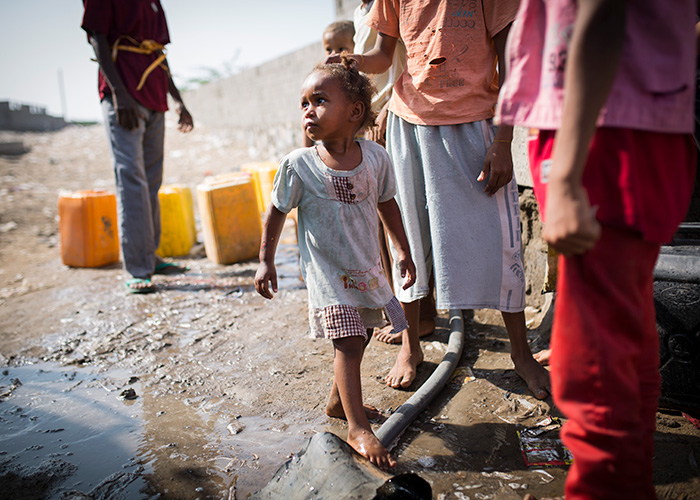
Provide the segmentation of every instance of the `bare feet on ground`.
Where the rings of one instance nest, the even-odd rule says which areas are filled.
[[[396,461],[392,458],[387,449],[383,446],[372,432],[366,429],[361,428],[354,432],[349,431],[348,434],[347,442],[353,449],[366,458],[372,463],[381,469],[386,470],[396,466]]]
[[[549,361],[551,354],[551,349],[544,349],[534,354],[533,356],[536,361],[543,366],[547,366],[549,365]]]
[[[523,360],[519,361],[513,360],[516,374],[525,382],[532,393],[538,399],[545,399],[551,393],[549,372],[531,356],[527,356]]]
[[[389,373],[385,378],[387,385],[395,389],[407,389],[416,378],[417,367],[423,360],[423,354],[421,350],[414,354],[410,350],[407,344],[403,344],[400,350],[395,363]]]
[[[394,332],[391,324],[390,324],[382,328],[375,330],[373,336],[379,341],[389,344],[400,344],[402,341],[402,337],[401,332]],[[432,334],[435,329],[435,319],[421,319],[419,325],[419,338],[421,338]]]
[[[530,494],[528,494],[522,499],[525,500],[538,500],[537,498]],[[545,498],[540,499],[543,500],[564,500],[564,497],[555,497],[551,498],[547,497]]]
[[[326,416],[337,418],[346,419],[346,416],[340,400],[339,396],[334,397],[331,394],[325,410]],[[384,415],[374,406],[367,404],[363,404],[365,414],[368,420],[380,420],[384,419]]]

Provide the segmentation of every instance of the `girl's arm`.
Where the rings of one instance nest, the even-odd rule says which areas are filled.
[[[287,215],[278,209],[272,204],[266,215],[263,227],[261,248],[259,255],[260,263],[255,276],[255,287],[257,292],[266,299],[273,299],[273,292],[277,293],[277,277],[274,259],[277,246],[284,224]],[[272,291],[269,290],[271,285]]]
[[[400,211],[395,199],[378,204],[378,212],[386,230],[395,246],[398,252],[398,263],[401,274],[401,276],[406,278],[402,289],[407,289],[415,283],[416,275],[415,265],[411,257],[409,245],[402,222]]]
[[[357,69],[365,73],[378,74],[387,71],[392,65],[394,53],[398,39],[379,32],[377,38],[374,48],[364,54],[350,54],[348,57],[357,61]],[[326,64],[338,63],[341,62],[341,56],[337,55],[329,56],[325,61]]]

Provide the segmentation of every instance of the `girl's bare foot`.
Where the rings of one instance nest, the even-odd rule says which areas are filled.
[[[349,431],[347,441],[350,446],[361,455],[368,459],[373,464],[383,470],[387,470],[396,466],[396,462],[391,456],[388,451],[379,441],[371,431],[363,428],[353,431]]]
[[[537,498],[530,494],[528,494],[522,499],[525,500],[538,500]],[[540,500],[564,500],[564,497],[555,497],[553,498],[543,498]]]
[[[374,338],[375,338],[379,341],[389,344],[401,344],[401,332],[395,332],[392,325],[389,324],[381,328],[376,329],[373,334]]]
[[[536,361],[543,366],[547,366],[549,365],[549,361],[551,354],[551,349],[544,349],[534,354],[533,356]]]
[[[336,393],[335,397],[331,394],[325,410],[326,415],[335,418],[347,419],[339,396]],[[384,415],[374,406],[367,404],[363,404],[365,414],[368,420],[380,420],[384,419]]]
[[[531,356],[526,356],[521,360],[517,361],[513,359],[516,374],[527,384],[529,389],[536,398],[541,400],[546,398],[551,393],[550,384],[549,372]]]
[[[416,377],[417,367],[423,360],[423,353],[419,349],[416,353],[412,353],[406,344],[403,343],[394,365],[385,379],[386,384],[390,387],[397,389],[401,388],[405,389],[409,387]]]
[[[402,343],[402,333],[393,331],[393,326],[390,324],[382,328],[376,330],[373,335],[377,340],[389,344],[398,344]],[[434,318],[429,319],[422,319],[419,323],[419,338],[425,337],[434,333],[436,324]]]

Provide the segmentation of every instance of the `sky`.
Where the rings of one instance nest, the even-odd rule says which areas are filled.
[[[178,87],[183,87],[191,79],[207,75],[211,68],[223,73],[229,68],[252,67],[318,41],[324,28],[335,19],[334,0],[161,0],[169,26],[171,42],[168,46],[168,60]],[[45,107],[48,113],[55,116],[64,116],[60,87],[65,89],[65,114],[67,119],[77,121],[100,121],[101,117],[97,87],[97,63],[93,62],[94,53],[81,26],[83,3],[79,0],[0,0],[0,101],[6,100]]]

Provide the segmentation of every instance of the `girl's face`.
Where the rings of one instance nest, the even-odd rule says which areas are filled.
[[[352,138],[358,127],[363,114],[356,109],[360,103],[353,103],[342,88],[338,79],[319,71],[315,71],[309,75],[302,86],[301,99],[302,120],[305,133],[312,140],[326,140]]]

